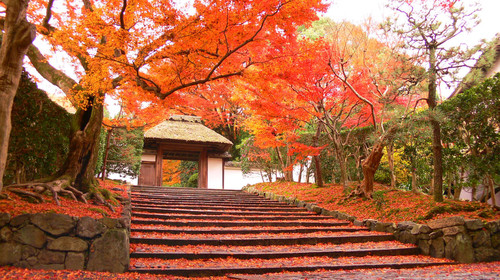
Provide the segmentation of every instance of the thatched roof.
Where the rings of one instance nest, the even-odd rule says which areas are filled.
[[[203,125],[200,117],[174,115],[167,120],[150,129],[145,132],[144,138],[149,139],[164,140],[168,141],[181,142],[205,144],[214,144],[225,147],[226,152],[232,145],[232,142],[216,132]]]

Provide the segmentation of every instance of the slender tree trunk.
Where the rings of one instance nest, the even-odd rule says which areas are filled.
[[[443,202],[443,191],[442,187],[443,183],[442,149],[441,138],[441,130],[439,121],[435,118],[434,112],[437,105],[437,75],[436,56],[437,46],[432,44],[429,47],[429,80],[427,104],[428,104],[430,116],[430,123],[431,123],[433,139],[432,138],[433,160],[434,169],[433,176],[433,197],[436,202]]]
[[[392,142],[388,144],[386,148],[387,150],[387,155],[389,167],[391,182],[391,188],[396,188],[396,179],[394,163],[393,150],[393,148],[394,146]]]
[[[340,182],[342,184],[344,191],[347,190],[348,184],[347,172],[347,168],[345,162],[345,156],[343,148],[340,137],[340,135],[331,135],[334,136],[330,139],[332,139],[334,144],[335,152],[341,175]]]
[[[63,166],[56,176],[73,184],[74,187],[85,193],[97,184],[95,176],[95,169],[97,162],[97,154],[98,154],[100,134],[103,116],[103,108],[102,104],[94,104],[85,110],[78,109],[74,117],[72,132],[70,139],[69,151],[68,156]]]
[[[110,128],[109,131],[107,131],[106,139],[105,150],[103,161],[102,171],[101,172],[102,176],[101,178],[102,180],[106,179],[106,171],[107,162],[109,151],[109,144],[112,132],[113,132],[113,128]]]
[[[300,166],[298,177],[298,183],[301,183],[304,166],[305,165],[301,163]]]
[[[487,175],[486,178],[490,191],[492,204],[496,209],[497,204],[496,203],[496,195],[495,191],[494,182],[491,176],[489,175]]]
[[[317,186],[322,187],[324,186],[322,175],[320,157],[319,155],[316,155],[312,157],[315,165],[315,182]],[[321,134],[322,127],[322,123],[318,123],[318,125],[316,133],[313,137],[313,147],[318,147],[319,145],[319,138]],[[309,183],[309,174],[307,179]]]
[[[412,173],[411,171],[412,178],[411,183],[412,187],[412,191],[416,193],[418,192],[418,189],[417,176],[415,164],[412,164]]]
[[[26,16],[29,0],[18,0],[14,1],[4,1],[6,8],[5,18],[3,24],[3,34],[0,34],[1,43],[0,50],[0,192],[3,187],[3,177],[7,161],[8,147],[11,129],[11,114],[14,98],[17,91],[22,70],[23,60],[28,48],[33,41],[36,35],[36,30],[35,26],[27,22]]]

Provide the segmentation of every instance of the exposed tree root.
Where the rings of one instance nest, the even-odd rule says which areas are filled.
[[[11,187],[7,189],[11,192],[22,196],[34,198],[36,200],[40,203],[45,202],[45,201],[41,195],[35,192],[31,192],[31,191]]]
[[[115,212],[114,208],[105,198],[97,186],[94,186],[95,190],[84,193],[72,186],[70,180],[61,176],[60,178],[46,182],[31,182],[27,183],[10,185],[5,187],[4,189],[25,197],[31,197],[40,203],[45,202],[42,193],[49,191],[53,198],[55,203],[60,207],[59,195],[65,195],[70,197],[75,201],[80,201],[87,204],[90,199],[93,199],[95,204],[99,204],[104,205],[109,208],[113,212]]]

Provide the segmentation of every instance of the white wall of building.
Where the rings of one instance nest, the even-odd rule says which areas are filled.
[[[208,158],[208,180],[207,187],[210,189],[222,189],[223,185],[223,160],[220,158]]]

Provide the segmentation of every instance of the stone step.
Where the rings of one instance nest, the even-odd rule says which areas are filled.
[[[271,252],[265,251],[257,252],[198,252],[194,253],[172,252],[165,253],[157,252],[132,252],[130,256],[132,258],[146,258],[169,259],[186,259],[190,260],[201,259],[227,258],[246,259],[271,259],[282,258],[305,257],[311,257],[326,256],[334,258],[347,257],[381,256],[404,255],[415,255],[420,253],[419,248],[389,248],[369,249],[345,250],[308,250],[289,252]]]
[[[188,214],[174,214],[170,215],[166,214],[144,213],[140,212],[134,212],[133,210],[132,214],[134,217],[143,218],[168,219],[170,220],[175,219],[202,220],[232,220],[241,219],[255,221],[266,221],[279,220],[284,221],[305,220],[309,220],[313,221],[320,220],[333,220],[333,217],[305,214],[301,215],[297,214],[289,215],[282,215],[269,213],[266,215],[261,215],[239,214],[227,215],[222,212],[218,215],[208,215],[200,214],[196,215]]]
[[[323,270],[335,270],[372,269],[391,268],[395,269],[423,267],[428,266],[447,265],[452,264],[452,262],[429,258],[410,256],[399,256],[347,257],[340,258],[322,257],[303,257],[280,259],[242,259],[242,260],[231,258],[226,260],[222,259],[180,260],[149,259],[149,258],[142,259],[138,258],[131,259],[131,268],[129,272],[160,274],[189,277],[198,277],[221,276],[232,274],[259,274],[284,272],[293,272]],[[224,266],[224,262],[230,262],[232,266]],[[189,267],[185,266],[186,262],[190,262]]]
[[[337,235],[331,236],[307,237],[298,237],[250,238],[236,238],[226,239],[214,238],[210,239],[206,238],[197,238],[189,239],[184,237],[176,238],[154,238],[130,237],[130,243],[150,244],[175,246],[192,245],[210,245],[233,246],[261,246],[284,245],[316,244],[323,243],[337,244],[350,243],[378,242],[383,241],[390,241],[394,240],[394,235],[353,234],[351,235]]]
[[[200,210],[217,211],[223,210],[234,211],[239,211],[243,212],[248,211],[256,211],[260,212],[263,211],[282,212],[286,213],[293,212],[309,212],[308,210],[294,206],[268,207],[254,207],[220,206],[221,205],[213,206],[196,206],[194,210],[192,205],[174,205],[170,204],[164,205],[158,204],[136,203],[132,203],[132,208],[136,207],[140,208],[144,208],[157,209],[161,211],[165,209],[166,210],[172,209],[173,210],[202,211]]]
[[[347,225],[349,224],[349,222],[341,221],[336,220],[331,222],[305,221],[260,221],[258,224],[253,221],[242,221],[238,220],[234,221],[187,221],[165,220],[157,220],[137,219],[133,218],[131,222],[133,224],[153,224],[175,226],[202,227],[211,227],[215,226],[220,227],[240,227],[263,226],[295,227],[301,226],[318,227],[324,227],[331,226],[331,227]]]
[[[182,234],[211,234],[215,235],[230,234],[246,234],[269,233],[271,234],[276,233],[307,233],[330,232],[350,232],[369,231],[369,228],[351,227],[322,227],[324,228],[316,227],[293,228],[255,229],[247,229],[249,228],[239,229],[235,228],[231,229],[221,229],[195,230],[188,228],[173,229],[173,228],[166,229],[158,228],[133,228],[132,226],[131,231],[132,233],[137,232],[155,232],[159,233]]]
[[[168,201],[158,200],[160,201],[152,200],[132,200],[132,205],[141,204],[159,205],[178,206],[191,206],[194,208],[209,206],[215,206],[219,207],[223,205],[223,206],[234,207],[253,207],[270,208],[274,207],[283,208],[288,208],[297,207],[277,202],[267,202],[267,201],[260,203],[228,203],[212,202],[190,201]]]
[[[282,216],[291,216],[295,215],[312,216],[317,216],[317,213],[308,211],[304,209],[300,212],[296,211],[292,212],[282,211],[277,212],[273,211],[228,211],[223,209],[219,210],[210,210],[188,209],[179,209],[165,208],[145,207],[141,207],[133,206],[131,211],[138,212],[160,213],[165,214],[165,213],[174,214],[179,214],[202,215],[213,214],[236,215],[273,215],[278,214]]]
[[[234,203],[256,203],[277,204],[281,204],[280,202],[255,198],[236,198],[214,197],[215,198],[207,197],[180,197],[158,196],[132,196],[132,200],[141,199],[146,199],[150,201],[163,201],[180,202],[178,203],[194,201],[207,202],[213,202]]]

